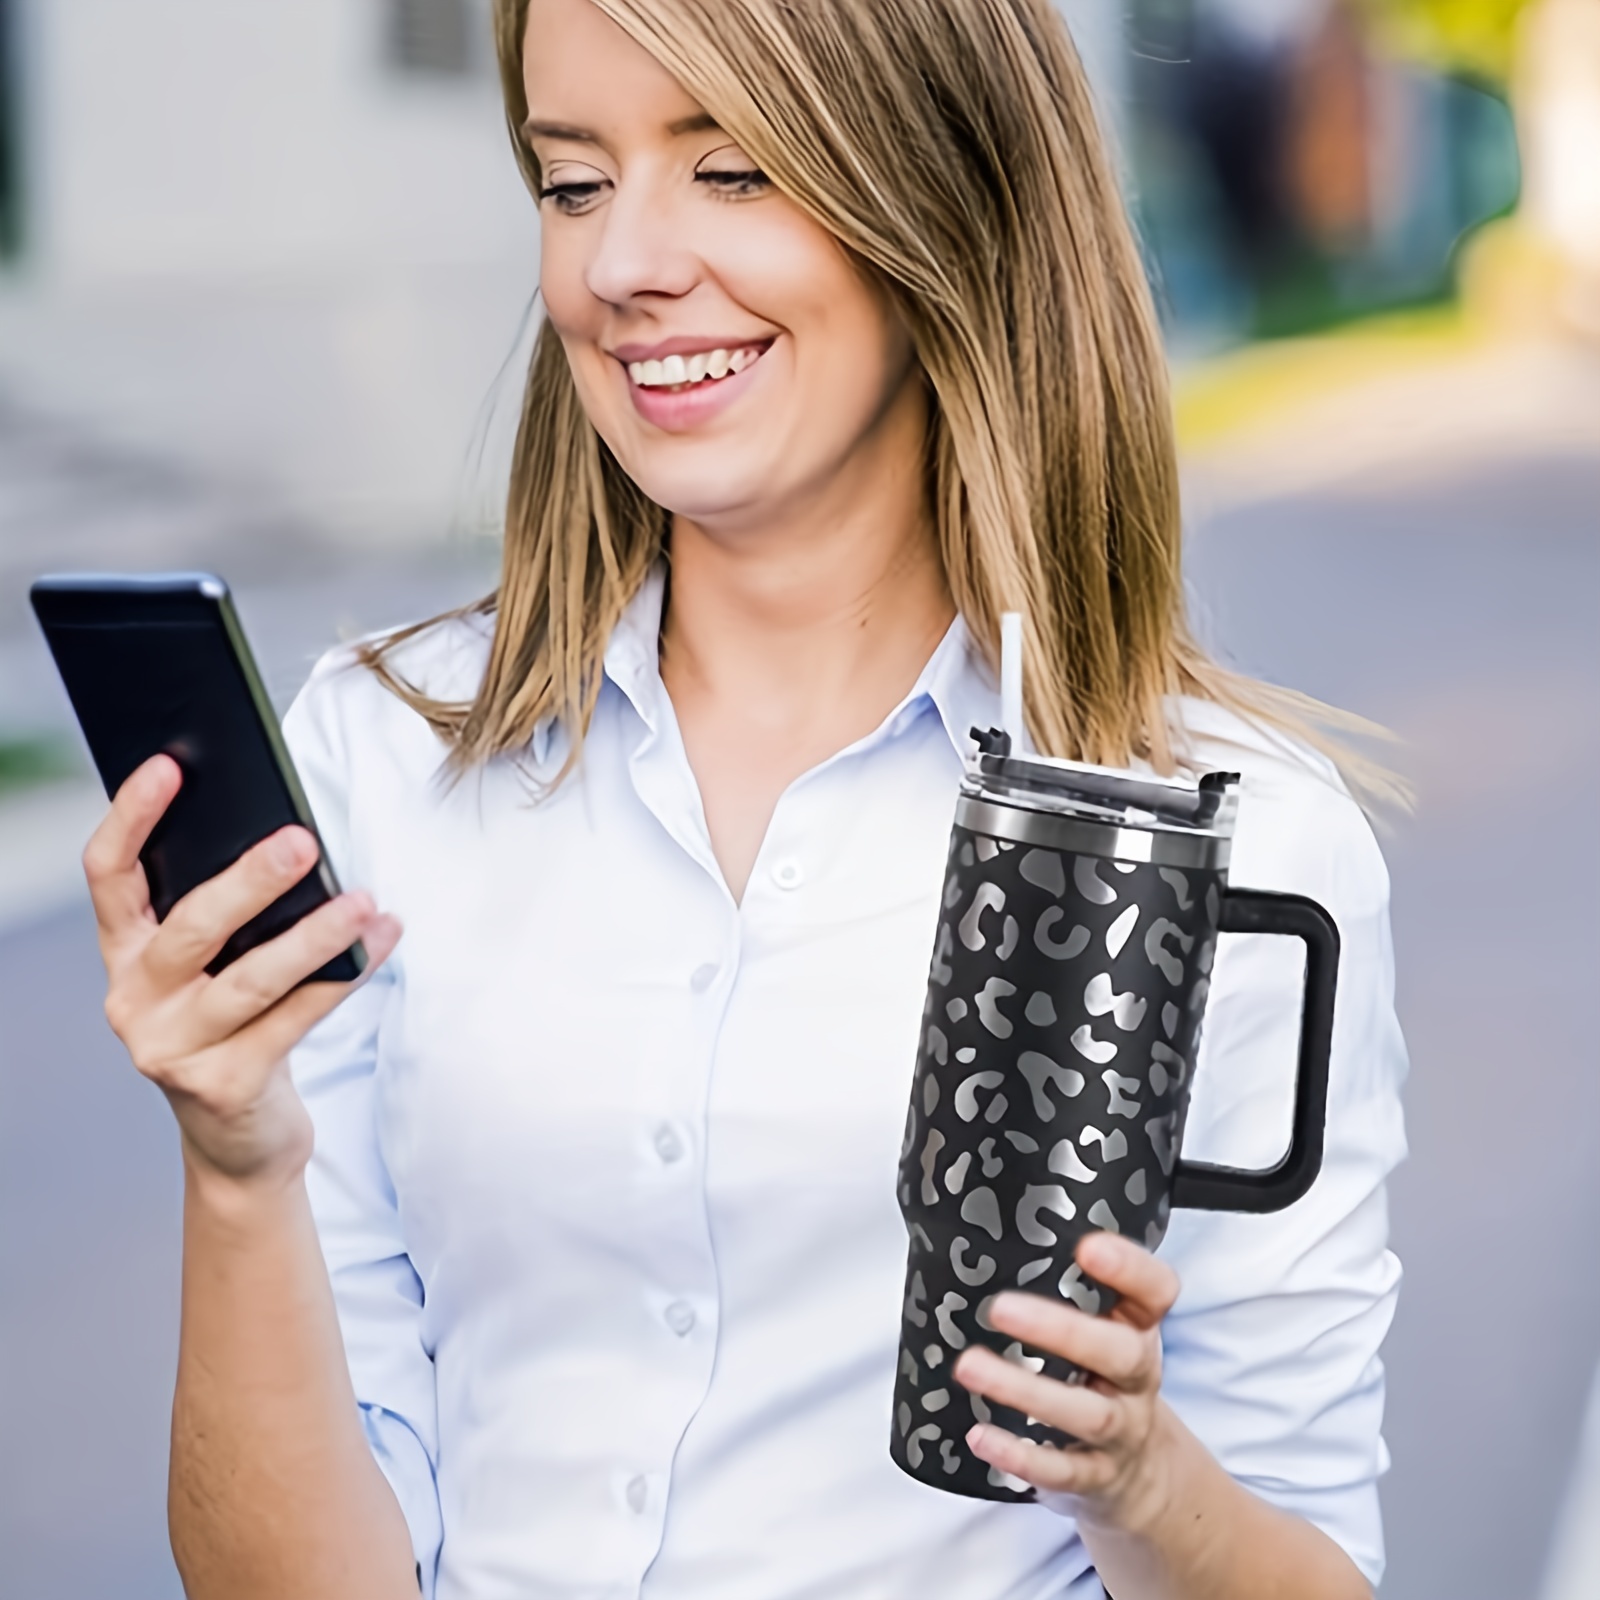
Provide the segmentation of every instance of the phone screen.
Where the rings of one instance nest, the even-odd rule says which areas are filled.
[[[224,870],[260,839],[293,822],[316,829],[224,585],[210,575],[43,579],[32,590],[34,606],[108,795],[151,755],[164,752],[177,760],[184,784],[141,852],[154,911],[161,919],[191,890]],[[339,890],[325,855],[309,876],[234,934],[208,970],[220,971],[243,953],[284,931]],[[359,944],[314,976],[348,982],[365,967]]]

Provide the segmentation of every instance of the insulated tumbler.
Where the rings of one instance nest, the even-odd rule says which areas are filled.
[[[1083,1375],[1070,1363],[1007,1339],[987,1324],[989,1298],[1009,1287],[1061,1298],[1093,1314],[1110,1310],[1113,1297],[1073,1263],[1075,1243],[1089,1230],[1115,1230],[1156,1249],[1173,1207],[1264,1212],[1284,1208],[1305,1193],[1320,1170],[1339,940],[1326,909],[1305,897],[1230,888],[1227,879],[1239,777],[1215,772],[1189,783],[1010,753],[1006,734],[973,730],[979,746],[958,798],[899,1178],[899,1198],[910,1239],[891,1445],[893,1460],[917,1480],[958,1493],[1006,1502],[1033,1499],[1033,1489],[970,1455],[963,1438],[974,1421],[989,1421],[1042,1443],[1071,1445],[1059,1431],[969,1395],[950,1375],[956,1354],[973,1342],[1068,1382]],[[1306,967],[1291,1145],[1276,1167],[1251,1172],[1181,1160],[1180,1151],[1217,933],[1289,934],[1305,942]]]

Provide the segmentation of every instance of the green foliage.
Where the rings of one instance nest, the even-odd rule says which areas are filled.
[[[75,757],[74,747],[64,739],[39,737],[13,740],[0,739],[0,795],[34,785],[75,775],[81,770],[81,764]]]
[[[1447,71],[1469,73],[1503,83],[1509,77],[1517,18],[1530,0],[1360,0],[1381,46],[1395,55]]]

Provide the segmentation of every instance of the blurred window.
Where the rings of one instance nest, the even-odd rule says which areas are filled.
[[[388,51],[391,64],[402,73],[441,77],[465,77],[475,73],[482,58],[482,9],[471,0],[388,0]]]

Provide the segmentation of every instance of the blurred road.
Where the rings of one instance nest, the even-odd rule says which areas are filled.
[[[1600,785],[1600,629],[1600,458],[1518,454],[1399,482],[1302,493],[1215,514],[1196,527],[1190,565],[1211,640],[1241,664],[1387,722],[1408,740],[1401,760],[1421,786],[1421,811],[1389,838],[1402,1015],[1414,1058],[1408,1106],[1414,1155],[1393,1186],[1394,1233],[1408,1276],[1388,1353],[1393,1471],[1385,1490],[1391,1557],[1385,1600],[1529,1600],[1537,1591],[1600,1344],[1599,1165],[1590,1154],[1600,1115],[1592,1009],[1600,946],[1600,849],[1593,824]],[[175,1143],[166,1109],[133,1076],[99,1018],[100,977],[87,913],[78,902],[0,935],[0,1334],[5,1376],[0,1393],[0,1537],[7,1594],[22,1600],[178,1600],[163,1528],[165,1430],[174,1358],[178,1207]],[[376,563],[289,576],[263,570],[241,598],[280,692],[345,618],[366,626],[454,601],[477,581],[464,560],[381,571]]]
[[[1600,456],[1459,463],[1444,479],[1286,499],[1229,514],[1197,530],[1191,574],[1212,615],[1210,635],[1247,667],[1378,719],[1405,737],[1401,761],[1419,782],[1419,811],[1384,842],[1392,873],[1399,1007],[1413,1059],[1407,1102],[1412,1155],[1391,1189],[1394,1242],[1407,1272],[1387,1352],[1392,1470],[1383,1493],[1391,1559],[1384,1600],[1534,1600],[1577,1445],[1585,1395],[1600,1352],[1600,1163],[1594,1159],[1600,1096],[1593,999],[1600,962],[1600,853],[1594,796],[1600,792]]]

